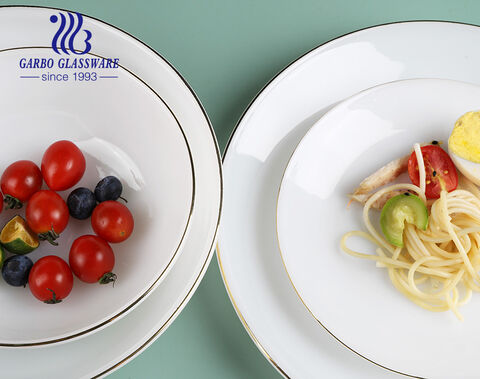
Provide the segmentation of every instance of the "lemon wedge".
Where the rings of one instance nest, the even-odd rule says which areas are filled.
[[[7,222],[0,234],[0,242],[5,249],[15,254],[26,254],[31,252],[39,246],[39,240],[36,234],[30,230],[26,222],[22,217],[17,215]]]

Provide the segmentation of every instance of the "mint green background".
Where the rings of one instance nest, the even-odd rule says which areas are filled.
[[[193,87],[206,109],[213,124],[222,151],[241,113],[256,94],[278,71],[301,54],[330,39],[357,29],[377,24],[402,20],[427,19],[458,21],[476,24],[480,24],[480,1],[407,0],[190,0],[135,1],[131,0],[74,0],[10,2],[0,1],[0,5],[14,4],[54,6],[79,11],[106,21],[134,35],[158,51],[173,64]],[[172,325],[155,343],[127,365],[110,375],[109,379],[146,378],[223,378],[227,379],[254,378],[281,378],[263,357],[250,339],[236,315],[224,288],[215,257],[203,281],[190,302]]]

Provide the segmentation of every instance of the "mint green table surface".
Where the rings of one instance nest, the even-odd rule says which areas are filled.
[[[75,10],[108,22],[134,35],[158,51],[175,66],[195,90],[210,117],[222,151],[239,117],[250,101],[269,79],[290,62],[305,52],[322,43],[345,33],[376,24],[402,20],[427,19],[458,21],[480,25],[480,1],[472,0],[294,0],[136,0],[39,0],[22,2],[0,1],[0,5],[43,5]],[[132,361],[109,376],[109,379],[148,378],[220,378],[224,379],[257,378],[280,378],[280,376],[255,347],[236,315],[225,290],[215,256],[204,278],[193,298],[169,329],[150,347]]]

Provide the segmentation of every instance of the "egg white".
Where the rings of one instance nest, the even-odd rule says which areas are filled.
[[[476,163],[465,159],[458,156],[450,151],[449,154],[452,160],[456,167],[464,176],[475,184],[480,186],[480,163]]]

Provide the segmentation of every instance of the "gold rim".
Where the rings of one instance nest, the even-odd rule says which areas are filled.
[[[219,245],[217,242],[216,251],[217,261],[219,266],[223,281],[228,294],[232,304],[240,320],[250,337],[253,341],[256,346],[260,351],[281,374],[286,378],[290,379],[290,377],[275,361],[270,355],[257,338],[253,332],[250,328],[244,317],[236,303],[227,281],[220,255],[220,250]]]
[[[183,129],[176,116],[168,105],[159,94],[155,91],[144,81],[138,76],[131,71],[119,64],[118,66],[138,80],[152,92],[166,107],[174,119],[183,137],[188,152],[192,178],[192,192],[188,217],[180,241],[167,265],[151,285],[134,301],[110,318],[94,326],[73,334],[63,337],[30,343],[6,343],[0,342],[0,347],[29,347],[49,345],[55,343],[66,341],[86,335],[102,327],[106,326],[113,321],[124,315],[143,300],[151,291],[155,289],[167,273],[178,256],[178,252],[182,246],[189,227],[192,214],[195,202],[195,192],[196,188],[194,162],[189,144]],[[0,53],[18,50],[43,49],[52,49],[48,46],[25,46],[4,49],[0,49]],[[89,55],[105,59],[107,59],[100,55],[92,53],[87,53]]]
[[[158,330],[139,347],[133,352],[114,365],[91,378],[94,379],[99,378],[113,370],[119,368],[133,358],[142,351],[152,342],[165,330],[169,323],[173,321],[178,312],[182,310],[184,305],[193,294],[207,267],[213,254],[216,237],[220,221],[220,213],[222,205],[222,200],[220,203],[219,216],[216,227],[215,232],[214,239],[210,247],[209,253],[206,260],[203,264],[199,274],[195,280],[193,285],[187,293],[185,297],[172,314]],[[223,186],[221,186],[221,193],[223,196]]]

